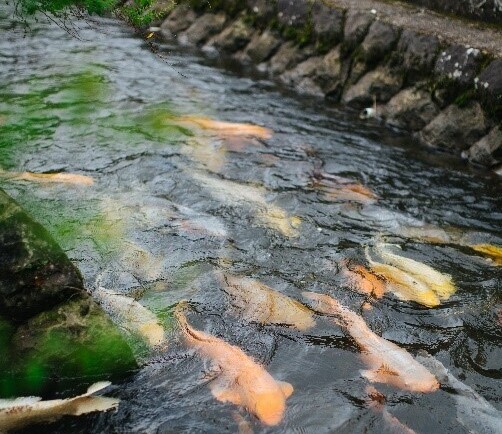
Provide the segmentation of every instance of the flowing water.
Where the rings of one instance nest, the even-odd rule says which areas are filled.
[[[306,290],[329,294],[363,316],[372,330],[415,355],[424,350],[438,358],[457,378],[474,389],[496,408],[502,409],[502,317],[500,268],[465,245],[428,243],[399,235],[401,227],[428,225],[468,233],[475,243],[501,244],[500,181],[487,175],[471,173],[453,158],[421,151],[408,135],[392,132],[375,122],[362,123],[353,112],[291,95],[263,76],[244,75],[230,61],[223,65],[192,50],[162,43],[155,54],[122,22],[106,19],[74,22],[79,37],[72,37],[57,26],[39,22],[26,34],[2,12],[0,48],[0,163],[4,171],[67,172],[93,177],[93,186],[4,179],[0,185],[46,227],[80,269],[90,293],[101,287],[132,296],[159,317],[167,331],[168,348],[151,352],[130,338],[142,368],[106,394],[122,399],[118,411],[66,419],[35,432],[80,433],[110,433],[245,432],[324,433],[395,432],[382,413],[369,406],[357,344],[338,326],[318,315],[315,328],[302,332],[283,326],[250,322],[235,308],[213,272],[219,269],[254,278],[307,305],[301,293]],[[215,401],[208,387],[213,367],[183,346],[172,318],[173,307],[181,300],[189,300],[187,315],[191,325],[237,345],[264,365],[273,376],[294,386],[282,424],[268,428],[242,409]],[[366,311],[361,307],[367,298],[350,289],[339,269],[344,258],[365,265],[364,247],[380,235],[403,247],[403,254],[451,275],[458,291],[439,307],[428,309],[387,294]],[[454,389],[446,387],[429,394],[405,392],[388,386],[375,385],[387,398],[386,409],[415,432],[470,432],[458,421]],[[185,114],[232,122],[257,124],[274,131],[270,138],[224,136],[219,132],[175,121]],[[351,179],[376,193],[376,201],[326,196],[312,181],[318,171]]]

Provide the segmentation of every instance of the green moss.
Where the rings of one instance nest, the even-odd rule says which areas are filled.
[[[9,335],[10,360],[0,368],[0,395],[5,396],[14,396],[51,394],[58,390],[77,387],[83,382],[90,383],[101,380],[110,380],[122,378],[137,367],[131,351],[114,325],[92,300],[84,297],[64,303],[50,311],[44,312],[33,318],[19,328],[16,333]]]

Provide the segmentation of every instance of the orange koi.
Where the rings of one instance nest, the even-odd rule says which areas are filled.
[[[228,402],[244,407],[266,425],[271,426],[279,424],[283,418],[286,407],[286,399],[292,394],[294,389],[291,384],[275,380],[264,368],[239,348],[228,343],[219,338],[194,329],[189,325],[184,315],[178,310],[175,314],[187,345],[193,348],[201,355],[208,358],[221,369],[221,373],[210,385],[211,392],[216,399],[221,402]]]
[[[188,123],[193,124],[202,129],[214,131],[224,136],[237,136],[254,137],[262,139],[270,139],[273,133],[270,129],[256,125],[243,123],[234,123],[215,120],[206,117],[192,116],[182,116],[176,119],[183,123]]]
[[[0,176],[10,179],[47,183],[60,183],[91,186],[94,182],[93,178],[88,176],[68,173],[45,173],[21,172],[12,172],[0,171]]]

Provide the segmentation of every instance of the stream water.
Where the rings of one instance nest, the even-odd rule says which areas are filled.
[[[318,315],[315,327],[307,331],[249,321],[234,306],[213,272],[218,269],[255,279],[303,303],[302,290],[329,294],[363,317],[373,331],[412,353],[427,351],[444,364],[454,376],[483,396],[493,406],[502,410],[502,316],[500,267],[466,246],[453,243],[434,244],[404,236],[402,230],[408,226],[450,228],[473,239],[472,243],[501,244],[501,181],[488,175],[472,173],[451,157],[420,150],[409,136],[388,130],[376,122],[360,122],[356,113],[294,96],[261,75],[245,75],[229,61],[224,66],[189,49],[161,43],[156,54],[122,22],[108,19],[74,22],[79,37],[72,37],[59,27],[40,21],[26,34],[2,12],[0,24],[0,166],[7,171],[68,172],[93,177],[93,185],[42,183],[11,179],[1,180],[1,186],[53,235],[81,271],[90,293],[101,287],[132,296],[159,317],[167,330],[168,348],[151,352],[130,337],[141,367],[136,374],[106,393],[122,399],[118,411],[66,419],[35,431],[57,433],[116,433],[239,432],[330,433],[397,432],[390,422],[366,402],[368,381],[359,374],[364,367],[355,342],[338,326]],[[282,424],[268,428],[239,407],[215,401],[207,385],[211,380],[211,365],[183,346],[171,314],[179,300],[189,300],[189,323],[238,346],[265,366],[273,376],[294,386]],[[364,246],[374,244],[381,236],[402,247],[403,254],[451,275],[458,291],[447,301],[432,309],[387,294],[366,310],[361,307],[368,297],[351,290],[339,268],[344,259],[366,265]],[[386,410],[417,433],[469,433],[469,427],[459,421],[454,389],[446,387],[425,395],[376,384],[386,398]],[[260,125],[273,131],[271,138],[222,136],[221,132],[176,122],[183,115],[196,115],[224,121]],[[316,187],[312,177],[320,171],[359,183],[375,193],[375,200],[328,196]]]

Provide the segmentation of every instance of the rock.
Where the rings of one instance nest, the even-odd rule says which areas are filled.
[[[392,50],[398,38],[398,33],[393,27],[378,20],[372,23],[366,36],[362,42],[358,56],[368,64],[374,64],[383,58],[386,54]]]
[[[222,31],[228,18],[221,12],[217,14],[206,13],[197,19],[192,25],[179,36],[179,42],[183,45],[198,45],[206,41],[210,37]]]
[[[441,52],[436,62],[434,70],[437,75],[441,78],[448,78],[464,86],[470,86],[474,84],[474,79],[476,76],[483,59],[483,57],[478,49],[465,47],[460,45],[449,47],[449,48]]]
[[[344,53],[352,51],[364,38],[366,35],[370,26],[375,18],[373,14],[362,12],[355,12],[348,10],[344,30]]]
[[[486,133],[488,126],[483,111],[479,103],[475,102],[465,108],[461,108],[453,104],[449,106],[430,122],[419,134],[419,138],[427,145],[439,148],[449,149],[466,150]]]
[[[290,26],[301,27],[307,24],[309,19],[310,5],[309,1],[303,0],[277,0],[277,15],[279,23],[283,25]]]
[[[295,87],[295,89],[299,94],[311,96],[316,97],[320,97],[318,98],[324,97],[324,94],[321,88],[320,88],[312,77],[306,77],[300,81]]]
[[[264,22],[268,21],[273,18],[276,14],[276,5],[274,1],[266,0],[247,0],[247,4],[248,8],[260,18]]]
[[[241,19],[238,19],[229,26],[209,41],[207,45],[213,47],[219,51],[230,52],[234,52],[243,48],[248,44],[253,34],[254,30]]]
[[[496,59],[489,64],[488,67],[483,70],[476,81],[476,87],[486,96],[487,96],[491,103],[498,107],[499,115],[500,117],[502,114],[502,59]]]
[[[312,16],[313,31],[316,36],[318,41],[323,45],[329,44],[332,46],[341,41],[343,37],[344,17],[344,13],[336,8],[328,6],[322,2],[316,1],[312,6],[311,12]]]
[[[262,33],[258,31],[255,33],[247,47],[244,49],[243,58],[247,59],[256,64],[263,62],[273,55],[281,43],[280,38],[275,33],[270,30],[266,30]]]
[[[336,47],[325,55],[322,62],[315,73],[315,81],[322,90],[326,96],[338,100],[341,94],[344,82],[343,71],[343,63],[341,57],[340,47]]]
[[[429,75],[434,63],[439,47],[439,42],[437,37],[429,35],[422,35],[412,31],[407,30],[403,30],[397,46],[397,51],[400,55],[403,68],[409,77],[413,80],[416,75]]]
[[[367,73],[355,84],[347,89],[344,93],[342,100],[345,103],[357,107],[365,107],[372,104],[375,97],[378,102],[386,102],[392,98],[402,87],[403,80],[400,75],[395,75],[387,66],[381,66]]]
[[[66,390],[70,387],[77,387],[88,379],[89,384],[96,381],[122,379],[137,367],[133,354],[116,327],[93,300],[86,295],[74,298],[34,317],[17,329],[10,342],[11,368],[8,375],[17,380],[16,395],[46,394],[56,389]]]
[[[41,312],[52,308],[67,299],[85,292],[80,274],[61,249],[45,229],[29,217],[19,205],[0,189],[0,315],[11,321],[21,322]]]
[[[430,93],[420,89],[410,88],[403,90],[393,97],[383,109],[383,115],[389,124],[415,131],[421,130],[439,113],[439,109],[432,99]]]
[[[287,71],[280,76],[281,81],[289,85],[295,86],[299,84],[304,78],[309,77],[313,77],[316,72],[321,66],[323,63],[323,56],[314,56],[316,57],[311,57],[297,65],[296,67],[292,69]]]
[[[197,17],[196,13],[186,4],[181,4],[175,8],[167,18],[161,25],[161,33],[164,37],[169,38],[175,36],[180,32],[190,27]]]
[[[269,68],[270,72],[275,75],[280,75],[285,71],[294,67],[311,55],[313,52],[312,48],[306,47],[308,48],[301,49],[295,45],[294,41],[288,41],[280,46],[276,54],[271,58]]]
[[[499,155],[502,150],[502,129],[498,126],[492,129],[489,133],[473,145],[466,151],[462,152],[462,157],[470,161],[470,162],[480,164],[488,167],[497,165],[499,163],[502,156],[496,155],[497,152]]]

